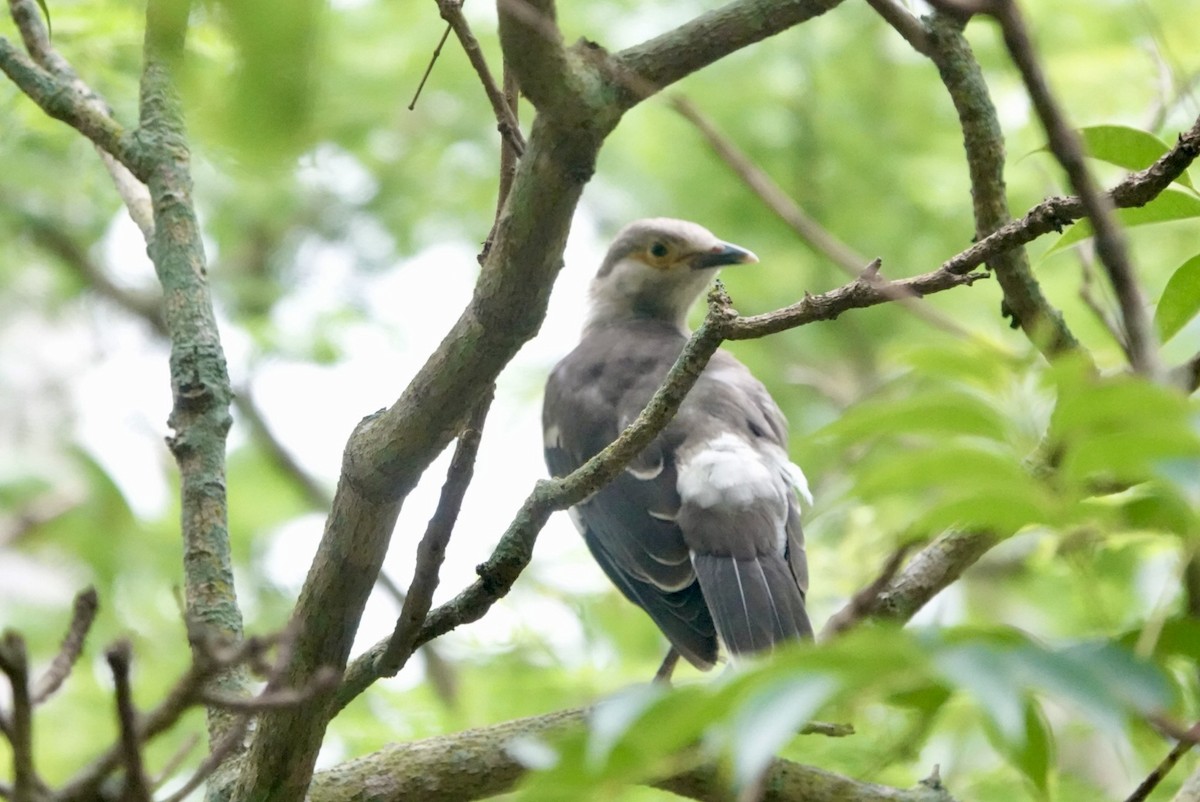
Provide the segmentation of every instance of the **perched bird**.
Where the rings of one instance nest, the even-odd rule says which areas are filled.
[[[787,421],[762,384],[733,356],[718,350],[671,422],[612,482],[570,510],[596,561],[624,595],[647,612],[680,655],[703,670],[716,662],[719,639],[733,655],[764,651],[783,641],[813,636],[805,607],[807,567],[796,493],[808,494],[804,476],[787,458]],[[567,475],[615,439],[648,403],[687,341],[686,313],[723,265],[758,262],[753,252],[722,241],[696,223],[661,218],[635,221],[619,232],[591,284],[589,310],[579,345],[555,367],[547,382],[543,412],[545,459],[553,476]]]

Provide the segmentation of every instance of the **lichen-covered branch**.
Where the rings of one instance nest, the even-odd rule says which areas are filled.
[[[547,737],[585,724],[588,709],[580,707],[405,744],[390,745],[381,750],[314,775],[309,802],[352,802],[368,784],[374,802],[404,802],[418,799],[424,802],[462,802],[490,797],[511,789],[527,769],[513,756],[509,745],[518,738]],[[948,802],[952,799],[943,788],[924,784],[908,791],[859,781],[806,765],[776,759],[767,770],[763,800],[778,802]],[[692,799],[720,801],[730,799],[728,788],[712,765],[702,764],[668,777],[651,780],[652,785]],[[825,732],[819,727],[804,731]]]
[[[180,469],[185,599],[188,620],[229,641],[242,638],[242,620],[234,589],[228,529],[225,477],[225,442],[230,423],[231,390],[207,281],[203,246],[191,194],[190,155],[173,73],[182,56],[190,3],[173,0],[149,0],[141,88],[137,165],[152,197],[155,231],[148,248],[163,290],[163,319],[171,344],[170,365],[173,407],[168,421],[174,432],[168,441]],[[246,684],[240,667],[232,667],[214,679],[218,688],[241,694]],[[229,713],[213,708],[209,712],[209,738],[216,741],[229,720]]]
[[[677,28],[615,54],[613,58],[619,75],[628,76],[620,88],[620,105],[629,108],[652,94],[732,53],[818,16],[839,5],[841,0],[737,0],[701,15]]]
[[[962,19],[938,12],[929,18],[926,28],[928,54],[936,66],[958,113],[971,181],[971,193],[976,224],[975,240],[981,240],[1011,221],[1004,175],[1005,153],[1003,134],[980,67],[962,31]],[[1079,350],[1078,341],[1067,327],[1062,315],[1045,297],[1030,267],[1027,255],[1022,247],[1014,247],[990,256],[988,263],[1003,290],[1006,308],[1036,347],[1048,356]]]
[[[1012,0],[993,0],[985,10],[999,21],[1006,46],[1023,79],[1028,94],[1047,134],[1050,149],[1065,171],[1093,226],[1097,257],[1106,269],[1120,305],[1133,370],[1156,380],[1163,378],[1156,336],[1146,309],[1146,304],[1132,267],[1124,234],[1114,216],[1112,199],[1100,190],[1086,164],[1080,136],[1070,125],[1050,89],[1045,75],[1037,59],[1031,39],[1017,4]]]

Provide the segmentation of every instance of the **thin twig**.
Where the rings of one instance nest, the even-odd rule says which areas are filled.
[[[462,11],[463,0],[436,0],[442,17],[454,31],[462,46],[484,89],[498,124],[498,129],[505,143],[519,156],[523,155],[525,148],[525,142],[516,119],[504,94],[495,82],[479,43],[472,32]]]
[[[472,479],[483,426],[492,400],[492,393],[488,392],[475,409],[460,435],[435,511],[418,546],[413,579],[406,594],[389,643],[380,659],[377,669],[381,676],[394,676],[411,656],[417,636],[432,605],[432,598],[439,582],[439,571],[467,489]]]
[[[868,0],[869,5],[886,21],[917,51],[926,55],[930,55],[930,47],[926,32],[919,19],[911,13],[896,0]]]
[[[208,754],[188,780],[178,790],[161,802],[182,802],[220,767],[223,762],[243,747],[246,732],[255,715],[269,709],[298,704],[335,685],[339,677],[335,670],[320,670],[314,674],[308,685],[301,689],[289,690],[276,687],[284,681],[290,661],[293,632],[289,630],[281,635],[278,641],[279,645],[266,687],[257,698],[235,699],[204,691],[207,703],[222,705],[224,709],[237,711],[238,715],[232,718],[229,726],[211,747]]]
[[[271,460],[301,491],[309,505],[318,510],[327,510],[332,502],[332,497],[325,487],[301,465],[270,427],[258,406],[250,388],[247,384],[234,394],[234,404],[236,410],[249,426],[252,436],[264,450]]]
[[[433,52],[430,60],[408,107],[410,111],[414,110],[425,85],[433,69],[452,30],[452,26],[448,24],[438,44]]]
[[[1189,741],[1178,741],[1164,758],[1150,773],[1127,798],[1124,802],[1144,802],[1184,755],[1186,755],[1195,745]]]
[[[120,749],[125,772],[122,799],[131,802],[149,802],[150,795],[144,771],[139,733],[138,717],[133,702],[130,681],[131,646],[128,640],[120,640],[107,649],[105,655],[113,676],[115,688],[115,698],[118,716]]]
[[[49,31],[34,0],[9,0],[10,10],[26,48],[35,63],[61,82],[77,91],[83,104],[95,114],[112,119],[113,113],[109,104],[81,79],[70,64],[53,46],[49,37]],[[131,217],[139,227],[148,243],[153,233],[153,216],[151,200],[147,188],[131,171],[129,167],[97,142],[93,142],[97,151]]]
[[[904,558],[915,544],[905,543],[893,551],[874,580],[856,593],[844,607],[828,619],[821,633],[821,641],[826,640],[854,626],[860,621],[869,616],[876,607],[880,596],[890,585],[904,563]]]
[[[790,227],[805,242],[848,276],[857,277],[862,271],[862,265],[868,261],[809,216],[795,201],[688,100],[681,94],[670,99],[671,106],[698,130],[715,153],[765,205]],[[905,309],[928,323],[960,337],[970,337],[971,333],[947,316],[915,297],[898,292],[893,299]]]
[[[184,712],[197,704],[202,690],[209,681],[221,671],[235,665],[249,664],[260,660],[272,646],[278,645],[277,663],[286,656],[286,634],[267,637],[250,637],[233,646],[226,645],[211,637],[193,642],[193,663],[158,705],[139,718],[136,737],[140,743],[146,743],[174,726]],[[93,799],[104,780],[121,764],[123,754],[119,745],[113,747],[82,770],[59,790],[59,802],[80,802]]]
[[[1079,297],[1122,350],[1128,360],[1130,352],[1123,333],[1118,325],[1097,295],[1097,285],[1095,281],[1095,272],[1093,263],[1089,255],[1081,249],[1079,255],[1081,270],[1081,283],[1079,291]]]
[[[12,802],[32,802],[40,785],[34,768],[32,734],[32,704],[29,692],[28,660],[25,642],[21,636],[11,631],[6,631],[0,637],[0,671],[6,675],[11,686],[12,704],[11,732],[8,736],[11,745],[14,775],[11,796]]]
[[[95,619],[99,604],[95,587],[88,587],[75,596],[73,607],[73,615],[66,635],[50,666],[39,679],[32,694],[32,704],[37,705],[44,701],[61,687],[81,654],[88,633]]]

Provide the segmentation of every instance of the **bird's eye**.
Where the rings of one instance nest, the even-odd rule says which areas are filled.
[[[669,250],[665,244],[661,242],[656,242],[650,247],[650,254],[656,258],[663,258],[668,254]]]

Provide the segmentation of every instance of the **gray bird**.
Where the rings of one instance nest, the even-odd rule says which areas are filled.
[[[762,384],[733,356],[718,350],[668,427],[614,480],[570,511],[596,561],[624,595],[647,612],[679,654],[701,669],[711,668],[718,655],[718,638],[733,655],[764,651],[783,641],[813,636],[804,601],[809,580],[796,493],[808,494],[804,476],[787,458],[787,421]],[[632,222],[617,235],[591,285],[589,310],[579,345],[555,367],[547,382],[543,413],[545,459],[553,476],[567,475],[610,443],[645,407],[687,341],[686,313],[723,265],[758,262],[754,253],[722,241],[696,223],[660,218]],[[669,674],[674,658],[670,652],[661,673]]]

